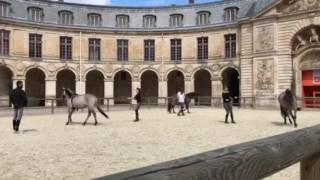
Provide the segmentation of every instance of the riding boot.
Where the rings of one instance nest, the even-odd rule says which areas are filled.
[[[16,120],[13,120],[13,130],[16,131]]]
[[[229,116],[228,112],[225,116],[225,123],[228,123],[228,114]]]
[[[135,122],[139,121],[139,115],[138,111],[135,111],[135,113],[136,117]]]
[[[235,124],[234,117],[233,119],[233,114],[231,114],[231,121],[234,125]]]
[[[22,121],[18,120],[17,119],[16,125],[16,129],[17,133],[19,130],[20,122]]]

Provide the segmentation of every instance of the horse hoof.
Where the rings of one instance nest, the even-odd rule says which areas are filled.
[[[96,126],[99,124],[97,123],[93,124]]]
[[[69,125],[68,121],[65,125]]]
[[[85,123],[81,124],[84,126],[87,124]]]

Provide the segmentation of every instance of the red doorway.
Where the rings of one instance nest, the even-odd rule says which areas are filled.
[[[307,107],[315,108],[320,107],[320,70],[308,70],[302,72],[302,85],[304,102],[304,106]]]

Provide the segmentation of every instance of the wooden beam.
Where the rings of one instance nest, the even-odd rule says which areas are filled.
[[[136,180],[210,180],[254,180],[264,178],[303,160],[311,157],[320,152],[320,125],[299,130],[263,139],[224,148],[195,155],[138,169],[98,178],[96,180],[104,180],[102,179],[113,180],[129,179]],[[320,179],[319,177],[315,179]]]

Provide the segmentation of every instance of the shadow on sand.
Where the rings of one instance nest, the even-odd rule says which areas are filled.
[[[37,129],[27,129],[20,131],[23,133],[36,132],[37,132]]]
[[[286,124],[285,124],[282,122],[272,122],[273,125],[278,126],[286,126],[290,125],[290,123]]]

